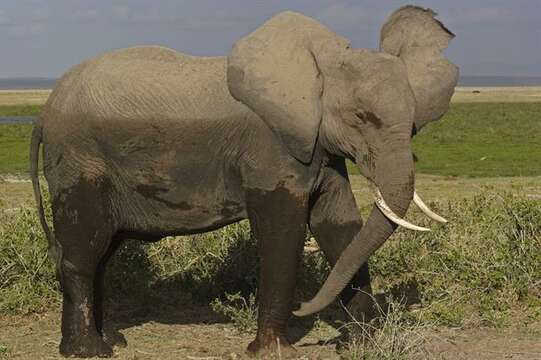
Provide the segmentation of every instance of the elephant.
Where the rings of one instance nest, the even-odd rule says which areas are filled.
[[[458,78],[458,67],[441,55],[454,35],[436,17],[432,10],[410,5],[396,10],[381,28],[380,50],[351,48],[349,41],[309,17],[290,11],[279,13],[236,43],[227,57],[192,57],[164,47],[150,46],[114,50],[86,61],[68,70],[55,86],[34,127],[30,144],[31,176],[40,219],[63,293],[60,353],[69,357],[113,356],[114,339],[103,328],[103,280],[107,262],[125,238],[154,242],[164,237],[207,232],[247,218],[259,244],[258,331],[247,350],[253,354],[276,348],[292,349],[285,336],[287,322],[291,315],[304,316],[320,311],[337,298],[355,314],[369,313],[371,288],[367,259],[387,240],[399,225],[415,230],[428,231],[403,219],[412,200],[430,217],[445,222],[424,204],[414,189],[414,164],[410,139],[425,125],[442,117],[447,110]],[[333,268],[315,297],[297,308],[293,298],[295,280],[308,228]],[[375,195],[375,204],[363,225],[348,178],[346,158],[355,163],[371,185]],[[51,198],[53,232],[45,219],[38,174],[39,149],[43,151],[43,168]]]

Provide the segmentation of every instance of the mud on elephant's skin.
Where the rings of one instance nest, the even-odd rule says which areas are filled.
[[[430,121],[437,120],[446,112],[459,72],[441,53],[454,35],[439,22],[432,11],[408,5],[394,12],[382,28],[380,51],[351,48],[348,41],[317,22],[298,13],[286,12],[277,15],[237,43],[227,57],[193,57],[160,47],[137,47],[110,52],[89,60],[69,70],[58,83],[47,102],[34,129],[31,144],[31,172],[39,212],[63,290],[62,339],[59,350],[66,356],[112,356],[112,343],[102,327],[103,274],[108,261],[125,237],[153,241],[168,235],[182,235],[212,230],[247,218],[260,245],[261,263],[258,332],[248,351],[272,350],[279,339],[282,349],[290,348],[285,335],[286,323],[292,312],[300,316],[318,312],[338,297],[360,317],[370,312],[370,280],[366,263],[369,256],[385,242],[398,224],[423,231],[402,219],[412,199],[424,206],[414,191],[414,166],[410,143],[412,135]],[[307,224],[334,269],[314,299],[294,310],[293,292]],[[364,226],[360,219],[346,171],[345,159],[353,160],[373,186],[378,199]],[[44,216],[38,177],[38,151],[43,143],[44,170],[52,200],[54,232],[50,231]],[[424,208],[432,218],[438,217]]]

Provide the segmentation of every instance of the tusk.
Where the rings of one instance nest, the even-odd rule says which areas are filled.
[[[415,191],[414,190],[413,200],[416,205],[430,218],[434,220],[442,223],[446,223],[448,222],[446,219],[435,213],[426,205]]]
[[[396,215],[390,208],[386,203],[379,189],[374,186],[373,190],[375,194],[375,203],[376,205],[388,219],[398,225],[411,230],[420,231],[425,231],[423,232],[431,231],[430,229],[412,224]]]

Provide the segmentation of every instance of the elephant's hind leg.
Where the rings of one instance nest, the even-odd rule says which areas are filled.
[[[104,282],[106,267],[111,258],[122,243],[123,239],[118,236],[114,236],[108,249],[98,264],[94,280],[94,316],[97,330],[107,344],[111,346],[118,346],[123,347],[127,346],[127,342],[124,336],[117,330],[107,327],[109,328],[104,327],[103,321],[104,311],[103,307],[104,297]]]
[[[109,212],[110,207],[103,184],[97,185],[82,179],[78,184],[53,199],[53,215],[55,231],[58,243],[62,246],[62,258],[60,262],[60,268],[63,291],[62,329],[62,340],[60,346],[60,353],[65,356],[90,357],[98,356],[104,357],[113,355],[112,347],[105,343],[96,328],[94,288],[97,269],[100,262],[110,245],[113,233],[113,218]]]
[[[249,191],[247,195],[248,205],[248,213],[252,231],[259,243],[260,265],[260,276],[258,292],[259,305],[257,338],[248,346],[248,353],[263,355],[268,352],[274,353],[279,351],[285,358],[289,358],[287,353],[294,353],[294,349],[289,344],[285,336],[286,326],[288,320],[291,316],[296,277],[306,231],[307,209],[308,196],[304,194],[295,195],[286,189],[280,188],[273,191]]]

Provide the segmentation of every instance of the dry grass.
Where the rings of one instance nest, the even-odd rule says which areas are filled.
[[[521,87],[517,86],[518,87],[456,87],[452,102],[458,103],[467,102],[465,103],[478,102],[541,102],[541,87],[537,86],[525,86]]]
[[[41,105],[45,103],[51,91],[52,90],[0,90],[0,106],[17,105]]]
[[[398,300],[388,297],[384,308],[377,304],[377,316],[369,323],[364,323],[356,319],[350,314],[351,320],[347,325],[350,332],[360,334],[349,342],[347,351],[342,354],[342,359],[360,360],[404,360],[414,358],[432,358],[432,354],[426,352],[424,346],[428,341],[428,334],[433,332],[434,325],[415,319],[408,315],[407,308],[403,300]]]

